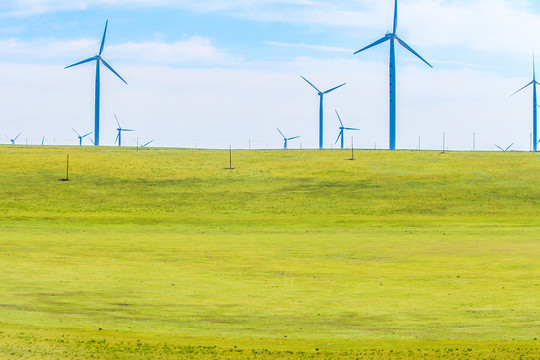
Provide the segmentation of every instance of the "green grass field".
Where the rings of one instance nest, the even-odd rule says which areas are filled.
[[[449,153],[409,151],[357,151],[357,161],[347,161],[350,151],[233,151],[233,170],[228,170],[228,151],[107,148],[1,146],[0,157],[0,359],[355,359],[540,359],[540,301],[540,157],[530,153]],[[64,183],[66,154],[70,154],[70,181]]]

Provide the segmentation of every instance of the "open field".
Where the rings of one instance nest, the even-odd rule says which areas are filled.
[[[161,359],[194,358],[266,359],[270,358],[475,359],[540,358],[540,267],[540,157],[530,153],[448,153],[408,151],[358,151],[356,161],[347,161],[350,151],[234,151],[233,170],[228,170],[228,151],[107,148],[1,146],[0,155],[0,359]],[[65,156],[70,153],[70,182],[57,181],[65,175]]]

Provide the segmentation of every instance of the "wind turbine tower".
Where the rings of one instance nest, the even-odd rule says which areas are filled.
[[[533,85],[533,140],[532,145],[533,143],[533,152],[537,152],[538,145],[539,143],[538,139],[537,126],[537,115],[538,111],[537,96],[537,85],[540,85],[536,80],[535,69],[535,64],[534,53],[533,55],[533,80],[522,88],[511,95],[511,97],[528,87],[528,86]]]
[[[112,72],[126,84],[128,83],[101,57],[104,47],[108,23],[107,19],[98,55],[79,62],[69,66],[65,67],[65,69],[89,62],[96,61],[96,73],[95,96],[95,119],[94,142],[94,146],[99,146],[100,141],[99,137],[100,121],[100,64],[102,63],[106,67]]]
[[[346,83],[342,84],[331,89],[326,91],[321,91],[305,78],[302,75],[301,78],[303,79],[317,91],[320,98],[319,120],[319,149],[323,149],[323,101],[324,95],[329,93],[345,85],[346,85]]]
[[[397,36],[398,13],[397,0],[395,0],[395,5],[393,29],[393,33],[387,33],[384,37],[365,47],[354,53],[357,54],[370,48],[376,46],[390,40],[390,74],[389,78],[390,88],[390,127],[389,146],[390,150],[396,150],[396,101],[397,97],[396,88],[396,78],[395,41],[397,40],[399,44],[412,53],[425,63],[432,68],[433,67],[408,45],[401,39]]]

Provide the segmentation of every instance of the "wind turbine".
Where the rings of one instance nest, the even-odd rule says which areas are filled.
[[[511,145],[506,148],[505,149],[495,144],[495,146],[501,150],[501,151],[506,152],[515,144],[513,142]]]
[[[81,136],[73,127],[72,129],[77,135],[79,139],[79,145],[82,146],[82,142],[83,138],[93,133],[91,132],[90,132],[86,134]]]
[[[398,15],[397,0],[395,0],[395,5],[393,29],[393,33],[387,33],[384,37],[365,47],[354,53],[357,54],[372,47],[376,46],[390,40],[390,75],[389,79],[390,87],[390,97],[389,101],[390,105],[390,135],[389,146],[390,150],[396,150],[396,106],[397,94],[396,90],[395,43],[396,39],[399,44],[412,53],[425,63],[432,68],[433,67],[408,45],[403,40],[398,37],[397,33]]]
[[[342,84],[331,89],[323,92],[321,91],[305,78],[302,75],[301,78],[303,79],[317,91],[320,98],[319,122],[319,149],[323,149],[323,99],[324,95],[329,93],[345,85],[346,85],[346,83]]]
[[[21,132],[14,138],[13,139],[6,135],[5,134],[6,138],[8,138],[9,139],[12,145],[14,145],[16,140],[17,140],[17,139],[21,134]]]
[[[95,146],[99,146],[99,128],[100,124],[99,120],[100,112],[100,64],[102,63],[106,67],[118,77],[127,85],[127,82],[101,57],[104,47],[107,29],[108,23],[108,19],[105,26],[105,28],[98,55],[66,67],[65,69],[89,62],[96,61],[96,74],[95,97],[95,128],[94,132],[95,136],[94,143]]]
[[[143,148],[147,146],[153,142],[156,140],[152,140],[144,144],[139,143],[138,137],[137,139],[134,139],[139,147]]]
[[[296,139],[301,137],[302,136],[297,136],[289,138],[288,138],[277,128],[276,128],[277,130],[282,136],[284,140],[284,149],[287,149],[288,141],[291,140]]]
[[[117,141],[118,143],[118,145],[121,146],[121,135],[122,131],[133,131],[135,130],[127,129],[122,128],[115,114],[114,115],[114,116],[118,125],[117,132],[118,130],[118,134],[117,137],[115,141],[115,145]]]
[[[534,53],[533,55],[533,80],[522,88],[510,96],[511,97],[528,87],[528,86],[533,85],[533,151],[537,153],[538,144],[539,144],[537,132],[537,115],[538,111],[537,96],[537,85],[540,85],[536,80],[535,70],[535,66]]]
[[[336,113],[340,122],[341,126],[340,128],[340,132],[337,138],[336,143],[341,139],[341,149],[344,149],[344,131],[347,130],[356,131],[360,131],[360,129],[352,128],[345,128],[343,124],[339,114],[336,109]]]

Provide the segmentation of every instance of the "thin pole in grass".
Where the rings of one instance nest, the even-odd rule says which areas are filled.
[[[232,168],[232,147],[230,144],[229,149],[229,167],[224,169],[231,170],[235,168]]]
[[[67,154],[66,172],[66,178],[62,179],[59,180],[61,181],[69,181],[69,154]]]
[[[355,160],[354,157],[354,139],[355,138],[351,137],[351,154],[352,154],[350,159],[347,159],[352,161]]]

